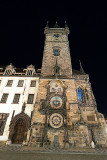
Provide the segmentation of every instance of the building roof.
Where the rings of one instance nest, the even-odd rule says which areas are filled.
[[[78,70],[74,70],[73,68],[72,73],[73,71],[73,75],[86,75],[86,73]]]

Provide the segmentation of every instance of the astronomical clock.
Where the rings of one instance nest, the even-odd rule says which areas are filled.
[[[47,98],[46,100],[41,102],[41,107],[40,112],[46,116],[45,127],[45,134],[44,139],[47,141],[48,138],[51,134],[54,138],[54,136],[58,134],[58,136],[61,131],[67,140],[67,123],[66,118],[67,120],[66,103],[66,87],[62,81],[60,80],[51,80],[46,87],[47,89]],[[44,109],[44,113],[43,111]]]
[[[54,128],[58,128],[62,126],[63,124],[63,119],[62,115],[58,113],[55,113],[50,116],[50,121],[49,119],[50,125]]]
[[[59,111],[61,114],[61,110],[63,109],[61,109],[63,104],[63,100],[58,96],[55,96],[51,98],[50,103],[50,109],[49,109],[51,114],[52,111],[54,113],[50,115],[50,117],[49,122],[51,127],[56,128],[60,128],[63,124],[63,117],[60,113],[59,115]]]

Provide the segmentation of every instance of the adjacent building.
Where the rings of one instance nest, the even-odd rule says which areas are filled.
[[[23,143],[24,141],[24,136],[26,140],[28,130],[30,129],[30,124],[33,108],[34,110],[35,101],[36,99],[39,82],[39,78],[34,67],[34,66],[31,65],[26,68],[28,69],[18,69],[16,68],[11,64],[4,68],[0,68],[0,115],[0,141],[11,141],[11,143]],[[15,128],[15,133],[14,131]],[[25,133],[26,131],[26,135]]]

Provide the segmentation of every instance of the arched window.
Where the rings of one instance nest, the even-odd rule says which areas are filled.
[[[81,102],[83,102],[83,92],[82,88],[79,87],[77,91],[78,93],[78,100]]]

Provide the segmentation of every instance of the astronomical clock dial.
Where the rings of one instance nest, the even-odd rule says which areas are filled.
[[[54,128],[58,128],[62,126],[63,122],[63,118],[60,114],[56,113],[55,113],[51,115],[50,118],[50,125]]]
[[[56,109],[61,107],[62,105],[62,99],[60,97],[57,96],[53,97],[50,101],[51,107]]]

